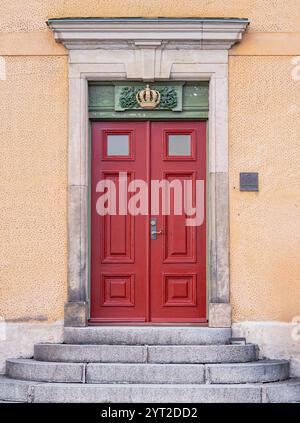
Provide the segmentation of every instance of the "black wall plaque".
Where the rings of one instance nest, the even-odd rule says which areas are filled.
[[[240,175],[240,191],[259,191],[258,184],[258,173],[256,172],[241,172]]]

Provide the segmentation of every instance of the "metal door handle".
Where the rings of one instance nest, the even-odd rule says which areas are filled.
[[[155,240],[157,239],[157,235],[160,235],[164,232],[161,230],[157,231],[157,219],[156,217],[152,217],[150,220],[150,238],[151,240]]]
[[[163,231],[161,230],[157,231],[151,231],[151,234],[154,235],[158,235],[163,233]]]

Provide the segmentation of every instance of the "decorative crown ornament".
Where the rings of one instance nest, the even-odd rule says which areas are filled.
[[[160,92],[156,90],[150,89],[149,84],[147,84],[145,89],[144,89],[140,91],[136,94],[136,99],[138,103],[142,108],[147,109],[154,109],[160,102],[161,97]]]

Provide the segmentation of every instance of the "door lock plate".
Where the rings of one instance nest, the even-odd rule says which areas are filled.
[[[150,239],[152,240],[156,240],[157,238],[157,218],[153,218],[153,216],[150,220]]]

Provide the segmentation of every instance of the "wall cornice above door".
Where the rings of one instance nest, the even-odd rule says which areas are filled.
[[[229,49],[236,43],[240,41],[249,23],[248,19],[230,18],[63,18],[59,19],[49,19],[47,23],[54,33],[56,41],[60,42],[68,49],[81,49],[114,48],[118,49],[123,48],[140,49],[138,48],[161,49],[187,48],[200,49]]]

